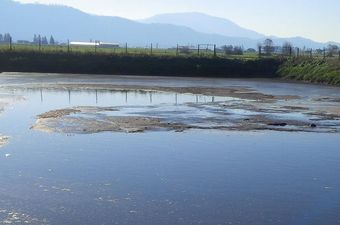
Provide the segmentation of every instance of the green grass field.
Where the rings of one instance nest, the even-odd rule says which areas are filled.
[[[213,49],[200,49],[200,51],[197,49],[192,49],[188,52],[182,52],[180,49],[172,48],[165,49],[161,48],[153,48],[149,47],[141,48],[135,48],[129,47],[126,49],[125,47],[113,48],[99,48],[83,46],[72,46],[68,47],[67,45],[42,45],[40,48],[38,45],[18,44],[13,44],[11,48],[8,44],[0,44],[0,51],[10,51],[8,50],[19,52],[34,52],[53,53],[57,52],[62,53],[85,53],[107,54],[130,55],[151,55],[160,56],[183,57],[215,57],[238,59],[253,60],[258,58],[258,53],[245,53],[242,55],[227,55],[221,51],[217,51],[215,56]]]

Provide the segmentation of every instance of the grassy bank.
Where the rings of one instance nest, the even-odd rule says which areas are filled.
[[[33,52],[5,51],[0,53],[0,71],[5,72],[30,72],[53,73],[72,73],[95,74],[114,74],[137,75],[177,76],[212,77],[222,77],[239,78],[243,77],[260,78],[269,78],[277,76],[276,72],[281,64],[280,60],[272,58],[247,60],[241,59],[228,59],[216,57],[176,57],[162,56],[140,55],[108,54],[80,53],[37,52]]]
[[[297,59],[290,59],[285,62],[280,66],[278,71],[278,75],[284,78],[284,79],[297,80],[309,82],[336,85],[340,85],[340,60],[333,59],[331,60],[316,59],[302,58]]]

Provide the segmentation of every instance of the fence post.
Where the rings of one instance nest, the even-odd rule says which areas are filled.
[[[11,52],[12,50],[12,37],[10,37],[9,40],[9,48]]]
[[[125,53],[127,56],[128,52],[128,44],[126,42],[125,47]]]
[[[216,44],[214,44],[214,57],[218,56],[217,55],[216,48]]]
[[[153,52],[153,44],[151,43],[150,53],[152,56]]]
[[[200,45],[198,43],[198,56],[200,56]]]
[[[176,52],[176,56],[180,55],[179,54],[179,45],[177,43]]]
[[[70,41],[68,39],[67,52],[68,53],[70,53]]]
[[[39,37],[39,51],[41,51],[41,37]]]
[[[94,46],[95,44],[94,48],[96,54],[97,52],[97,41],[95,39]]]
[[[260,46],[258,46],[259,58],[261,58],[262,54],[262,47]]]

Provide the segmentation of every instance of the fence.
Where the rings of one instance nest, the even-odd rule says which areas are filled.
[[[96,45],[90,46],[74,46],[67,43],[52,45],[44,45],[39,42],[35,44],[31,43],[13,43],[11,41],[6,43],[0,43],[0,51],[18,51],[49,52],[53,53],[57,52],[62,53],[79,53],[108,54],[135,55],[151,55],[160,56],[183,57],[216,57],[231,58],[252,59],[261,58],[284,57],[307,57],[321,59],[331,58],[334,59],[336,58],[340,60],[340,50],[319,49],[293,48],[273,47],[269,50],[265,47],[259,46],[257,50],[253,49],[244,50],[242,47],[224,46],[218,47],[214,44],[208,44],[188,45],[184,46],[178,45],[171,48],[160,48],[158,44],[150,44],[143,47],[135,47],[131,46],[127,43],[116,47],[101,47]]]

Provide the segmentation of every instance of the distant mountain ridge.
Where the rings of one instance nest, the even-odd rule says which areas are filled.
[[[231,37],[238,37],[254,39],[260,39],[265,37],[265,35],[259,33],[242,27],[229,20],[212,16],[206,14],[195,12],[190,12],[188,13],[182,13],[162,14],[151,17],[140,21],[146,23],[170,24],[175,25],[181,26],[185,26],[199,32],[211,34],[217,34]]]
[[[177,44],[184,45],[193,45],[209,43],[219,46],[226,45],[237,45],[246,48],[255,48],[258,43],[263,41],[265,37],[253,31],[242,28],[230,21],[198,13],[181,14],[186,17],[192,15],[199,16],[211,24],[217,20],[217,25],[208,30],[209,26],[203,25],[201,30],[195,30],[200,27],[190,27],[180,24],[180,19],[177,20],[176,24],[151,23],[136,21],[118,17],[102,16],[92,15],[70,7],[54,5],[30,4],[22,4],[9,0],[0,0],[0,33],[10,33],[14,40],[32,40],[34,34],[40,34],[46,36],[53,35],[56,40],[66,42],[68,39],[72,41],[81,41],[98,40],[106,42],[117,42],[123,44],[127,43],[131,46],[137,46],[141,47],[148,46],[152,43],[156,43],[161,47],[173,47]],[[287,40],[300,47],[307,46],[305,47],[319,48],[325,46],[327,43],[320,43],[310,40],[302,38],[283,39],[279,38],[272,38],[276,44],[280,44]],[[228,30],[226,24],[232,27],[233,34],[239,34],[239,36],[226,36]],[[220,29],[221,26],[221,32],[216,34]],[[204,20],[199,23],[204,24]]]

